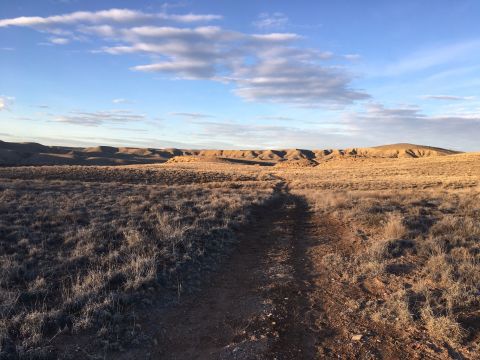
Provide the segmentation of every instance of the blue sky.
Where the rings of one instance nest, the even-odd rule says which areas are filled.
[[[47,144],[82,146],[97,144],[149,147],[218,148],[338,148],[408,142],[465,150],[480,151],[480,37],[479,26],[480,2],[459,0],[413,1],[353,1],[193,1],[167,2],[157,1],[20,0],[0,2],[0,138],[9,141],[35,141]]]

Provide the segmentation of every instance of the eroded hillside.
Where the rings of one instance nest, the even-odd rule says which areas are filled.
[[[340,158],[412,158],[441,156],[457,154],[457,151],[412,144],[398,144],[367,148],[329,149],[315,150],[294,149],[278,150],[195,150],[168,148],[164,149],[102,146],[79,148],[52,146],[47,146],[35,143],[12,143],[0,141],[0,165],[16,166],[21,165],[117,165],[162,163],[173,159],[178,162],[191,161],[217,160],[222,161],[239,161],[252,164],[273,165],[280,162],[291,161],[311,161],[313,165],[333,159]]]

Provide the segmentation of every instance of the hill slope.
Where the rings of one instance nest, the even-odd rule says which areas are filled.
[[[16,143],[0,141],[0,165],[6,166],[31,165],[116,165],[162,163],[176,157],[188,156],[188,161],[206,161],[218,159],[249,164],[259,164],[271,165],[282,162],[294,162],[298,164],[307,163],[303,160],[308,160],[309,165],[338,158],[414,158],[436,156],[445,156],[460,153],[456,151],[426,146],[409,144],[396,144],[365,148],[331,149],[309,150],[302,149],[266,150],[191,150],[170,148],[166,149],[143,148],[100,146],[82,148],[51,146],[47,146],[35,143]]]

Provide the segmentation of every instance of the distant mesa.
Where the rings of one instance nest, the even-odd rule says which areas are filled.
[[[330,149],[312,150],[296,149],[274,150],[196,150],[169,148],[162,149],[126,147],[99,146],[82,148],[78,147],[47,146],[36,143],[16,143],[0,141],[0,166],[60,165],[121,165],[166,163],[171,164],[180,163],[203,162],[232,163],[284,167],[311,167],[323,162],[345,158],[351,159],[360,158],[414,158],[455,155],[461,152],[441,148],[403,143],[364,148]]]
[[[386,156],[389,157],[395,157],[396,154],[398,158],[399,157],[417,157],[440,156],[458,154],[462,152],[435,147],[418,145],[414,145],[406,143],[400,143],[398,144],[386,145],[370,148],[374,151],[392,156]]]

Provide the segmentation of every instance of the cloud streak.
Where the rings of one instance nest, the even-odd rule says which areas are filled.
[[[263,13],[259,14],[258,19],[252,24],[259,29],[265,30],[276,29],[282,29],[288,25],[289,21],[288,17],[284,14],[280,12],[276,12],[272,13]]]
[[[99,111],[93,112],[73,111],[65,115],[55,116],[53,120],[57,122],[76,125],[87,126],[98,126],[106,124],[119,123],[125,123],[138,122],[146,120],[146,115],[136,114],[127,110],[111,110],[109,111]]]
[[[464,96],[444,95],[425,95],[421,97],[421,98],[429,100],[434,100],[461,101],[472,100],[476,98],[472,96]]]
[[[460,60],[471,59],[473,54],[477,53],[480,46],[480,40],[477,39],[430,48],[420,50],[386,66],[383,70],[376,69],[375,72],[382,76],[397,76],[435,68],[449,63],[456,62]]]
[[[93,12],[89,11],[78,11],[67,14],[44,17],[32,16],[34,17],[20,17],[0,20],[0,27],[18,26],[23,27],[29,27],[48,30],[46,29],[61,25],[69,25],[83,23],[97,24],[100,23],[130,23],[152,21],[159,20],[172,21],[184,23],[201,22],[219,20],[223,16],[211,14],[184,14],[182,15],[162,13],[147,13],[140,11],[125,9],[117,9],[112,9]]]
[[[295,119],[290,117],[282,116],[257,116],[257,119],[264,120],[282,121],[294,121]]]
[[[133,101],[123,98],[116,98],[112,100],[112,103],[117,104],[132,104],[133,102]]]
[[[212,115],[200,113],[182,112],[170,112],[169,115],[191,119],[196,119],[213,118],[214,116]]]
[[[50,41],[52,44],[59,45],[65,45],[70,43],[70,40],[66,38],[51,38]]]

